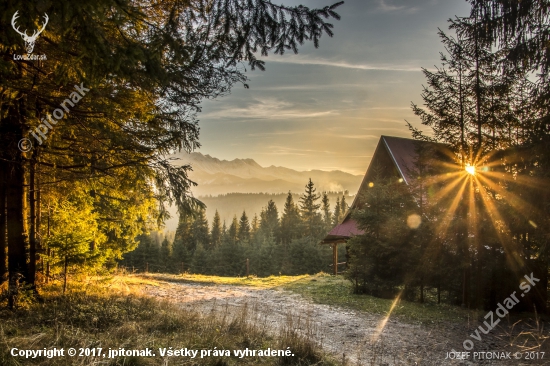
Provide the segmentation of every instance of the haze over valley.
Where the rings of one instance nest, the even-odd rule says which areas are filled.
[[[189,173],[190,178],[199,185],[191,189],[194,195],[207,205],[206,214],[210,223],[217,208],[222,221],[230,222],[234,215],[240,216],[244,209],[251,220],[255,213],[258,214],[271,198],[282,213],[284,201],[289,191],[293,193],[294,201],[298,201],[310,177],[319,193],[327,190],[332,206],[335,202],[336,196],[341,197],[345,192],[347,202],[351,203],[353,196],[357,191],[363,177],[338,170],[328,171],[317,170],[299,171],[279,166],[262,167],[253,159],[249,158],[243,159],[225,160],[196,152],[189,154],[181,154],[176,161],[177,165],[191,164],[193,171]],[[177,211],[173,207],[170,212],[172,217],[166,224],[166,230],[174,231],[177,226],[178,218]]]

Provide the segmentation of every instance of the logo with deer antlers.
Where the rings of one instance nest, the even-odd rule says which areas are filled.
[[[13,28],[17,33],[21,35],[24,41],[26,50],[28,54],[32,53],[34,48],[37,37],[43,32],[48,22],[49,18],[45,12],[44,18],[44,22],[40,30],[35,30],[31,36],[27,35],[27,31],[23,32],[19,31],[19,27],[16,26],[16,20],[18,17],[18,11],[16,11],[12,18],[11,24]]]

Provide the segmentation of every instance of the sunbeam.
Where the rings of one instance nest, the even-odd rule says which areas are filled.
[[[395,307],[401,298],[403,291],[402,289],[398,294],[396,298],[394,300],[387,314],[386,315],[378,325],[373,335],[372,340],[374,342],[376,342],[380,336],[384,329]]]

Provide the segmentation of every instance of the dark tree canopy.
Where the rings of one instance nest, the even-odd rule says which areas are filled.
[[[85,206],[98,214],[96,220],[101,236],[89,246],[111,253],[104,258],[118,258],[136,245],[135,237],[168,217],[165,204],[175,204],[182,215],[190,215],[203,205],[189,193],[194,183],[186,175],[191,166],[174,166],[167,156],[171,153],[183,150],[189,152],[199,147],[197,115],[202,101],[227,94],[235,84],[248,85],[242,61],[254,68],[264,69],[264,62],[258,58],[272,52],[282,55],[287,49],[296,52],[305,41],[312,41],[317,48],[322,34],[333,36],[329,19],[340,19],[335,10],[342,2],[319,9],[276,5],[267,0],[161,1],[146,2],[102,0],[96,1],[85,0],[74,2],[1,2],[0,9],[2,24],[9,24],[17,10],[20,29],[34,29],[35,21],[47,15],[50,21],[34,47],[34,55],[47,55],[47,60],[14,59],[14,54],[25,53],[20,35],[11,29],[0,33],[0,177],[0,197],[7,207],[7,225],[3,228],[0,243],[7,251],[10,278],[19,273],[34,285],[38,253],[43,251],[44,223],[40,222],[41,205],[46,201],[74,205],[82,196],[90,197]],[[44,123],[74,90],[75,85],[87,91],[51,128]],[[207,246],[208,227],[202,222],[192,230],[197,240],[189,250],[199,244]],[[32,151],[20,151],[17,143],[26,137],[35,143]],[[48,130],[40,143],[33,140],[32,132]],[[185,248],[175,245],[174,251],[183,253]],[[179,237],[185,226],[185,220],[180,222]],[[28,219],[29,231],[24,224]]]

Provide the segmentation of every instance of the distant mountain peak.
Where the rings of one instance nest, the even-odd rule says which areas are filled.
[[[250,158],[246,158],[240,159],[241,158],[236,158],[232,160],[219,159],[208,154],[203,154],[199,152],[191,152],[193,153],[187,154],[182,157],[184,161],[191,163],[201,161],[209,161],[217,163],[226,164],[239,164],[243,163],[243,164],[256,166],[262,168],[255,160]]]
[[[191,179],[200,184],[192,190],[196,195],[213,194],[222,194],[231,192],[250,193],[266,192],[270,193],[293,192],[301,192],[310,177],[319,191],[341,191],[348,190],[353,193],[359,187],[362,177],[337,170],[331,171],[312,170],[308,171],[298,171],[284,167],[272,165],[268,167],[262,167],[254,159],[248,158],[228,160],[219,159],[208,154],[203,154],[199,152],[195,152],[188,154],[179,154],[180,161],[185,164],[190,164],[193,170],[189,175]]]

